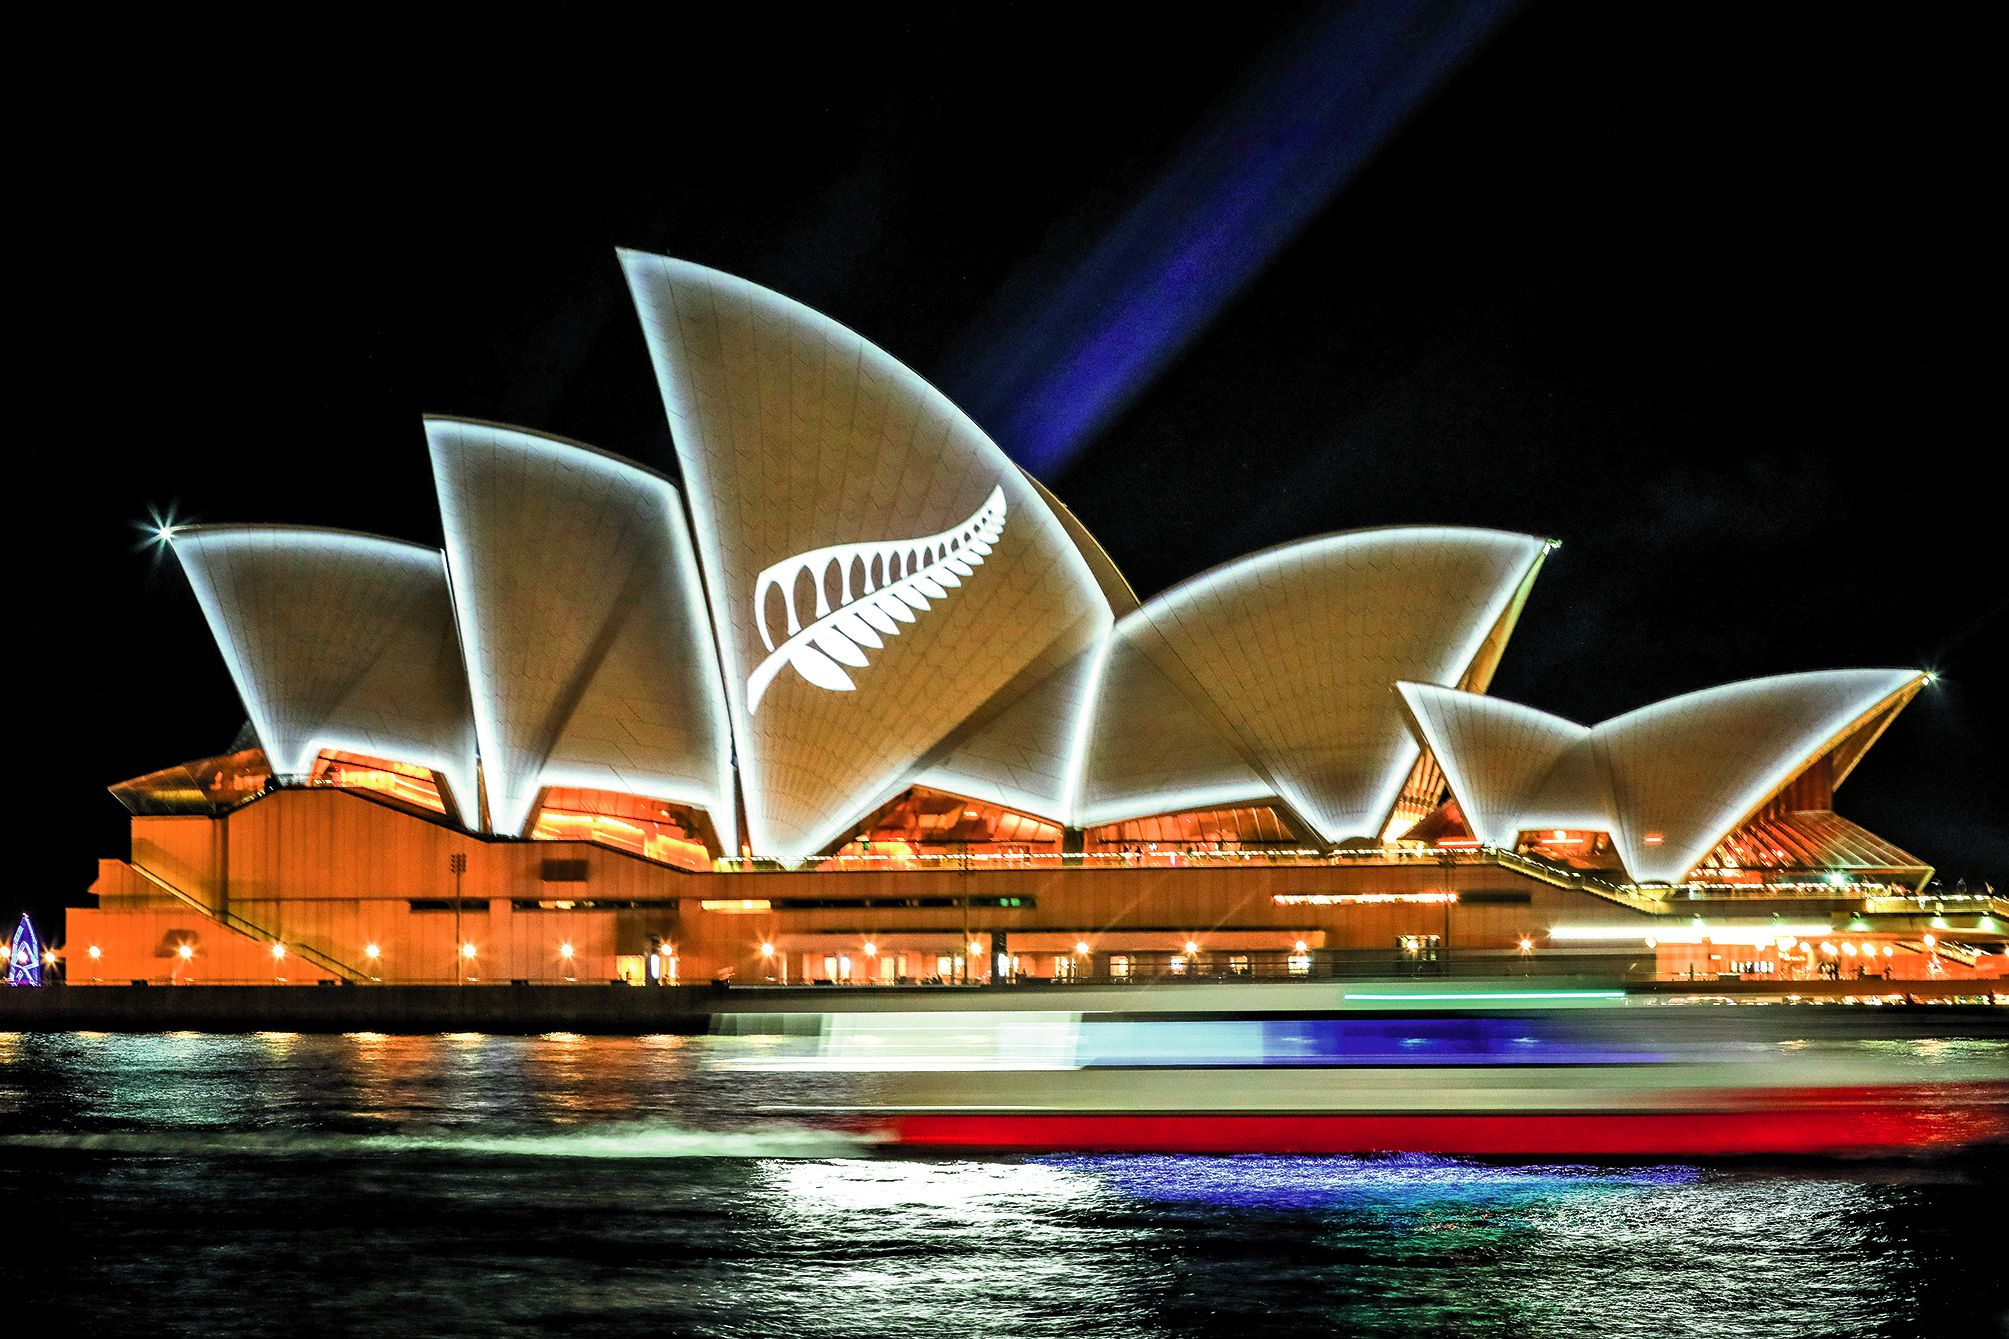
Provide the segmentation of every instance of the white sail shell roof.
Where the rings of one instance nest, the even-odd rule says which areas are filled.
[[[435,418],[426,424],[494,832],[522,836],[546,786],[584,787],[672,801],[706,810],[729,850],[734,844],[730,737],[716,657],[680,498],[671,484],[648,470],[576,443],[493,424]]]
[[[171,540],[273,770],[281,776],[308,776],[323,749],[363,754],[431,768],[445,778],[449,803],[470,827],[477,816],[475,736],[442,554],[436,550],[368,535],[301,527],[205,526],[176,531]]]
[[[1480,839],[1501,847],[1540,827],[1604,830],[1638,882],[1674,882],[1822,757],[1836,785],[1925,680],[1910,670],[1851,670],[1753,680],[1674,698],[1590,727],[1481,695],[1549,544],[1527,535],[1429,525],[1362,531],[1292,543],[1218,567],[1141,604],[1086,529],[935,389],[859,335],[765,288],[682,261],[623,253],[682,465],[684,493],[643,467],[538,433],[452,419],[427,423],[448,553],[350,532],[290,527],[194,527],[171,537],[276,774],[302,776],[330,748],[432,767],[463,823],[521,836],[547,786],[616,790],[702,808],[729,845],[742,834],[756,853],[794,863],[848,837],[854,825],[908,785],[931,785],[1080,827],[1228,804],[1275,803],[1329,843],[1380,835],[1412,774],[1435,786],[1426,747]]]
[[[993,704],[947,742],[936,758],[917,776],[915,783],[976,798],[1062,823],[1068,821],[1077,750],[1094,698],[1106,641],[1105,635],[1084,646],[1079,638],[1060,647],[1073,656],[1056,670],[1037,665],[1026,677],[1034,686],[1022,695],[1007,687]],[[1024,476],[1053,513],[1088,566],[1113,613],[1119,617],[1137,608],[1139,601],[1118,569],[1084,525],[1032,475]]]
[[[1280,798],[1327,841],[1378,836],[1420,751],[1408,730],[1393,685],[1405,678],[1452,685],[1489,670],[1480,655],[1513,613],[1548,545],[1534,536],[1448,527],[1405,527],[1345,533],[1295,543],[1226,564],[1148,601],[1116,626],[1086,747],[1077,817],[1085,824],[1270,795]]]
[[[1599,806],[1587,814],[1588,822],[1528,821],[1527,814],[1538,787],[1556,770],[1559,762],[1590,735],[1590,729],[1545,712],[1503,700],[1440,686],[1405,682],[1397,686],[1423,741],[1437,760],[1473,834],[1489,846],[1512,848],[1520,831],[1537,826],[1607,830],[1611,825],[1608,810]]]
[[[979,714],[915,775],[915,784],[963,795],[1064,824],[1073,740],[1090,705],[1097,663],[1096,646],[1080,650],[1070,662],[1040,678],[1022,695],[1001,694],[994,710]]]
[[[795,862],[846,836],[861,818],[916,776],[1002,689],[1023,684],[1029,667],[1064,664],[1096,644],[1113,617],[1094,571],[1037,489],[969,419],[920,377],[851,331],[797,303],[746,281],[668,257],[622,254],[669,415],[724,666],[750,841],[756,853]],[[1067,709],[1026,712],[1022,753],[1066,755]]]
[[[1924,682],[1924,674],[1902,669],[1826,671],[1752,680],[1706,689],[1645,707],[1597,726],[1593,737],[1609,775],[1620,826],[1613,836],[1626,867],[1641,882],[1675,882],[1792,779],[1896,697],[1913,695]]]
[[[1842,670],[1783,675],[1719,686],[1656,703],[1589,728],[1528,708],[1426,686],[1405,683],[1401,690],[1419,736],[1439,760],[1476,836],[1492,845],[1511,846],[1520,832],[1552,827],[1610,831],[1624,869],[1638,882],[1679,882],[1708,853],[1811,765],[1840,745],[1893,716],[1926,681],[1922,673],[1906,670]]]
[[[1128,619],[1110,637],[1080,747],[1072,812],[1075,825],[1088,828],[1139,817],[1276,799],[1277,783],[1258,766],[1213,709],[1205,691],[1181,664],[1152,656]]]

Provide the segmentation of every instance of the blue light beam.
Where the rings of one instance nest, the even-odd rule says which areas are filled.
[[[1515,0],[1387,0],[1323,11],[1273,49],[1258,71],[1184,149],[1146,196],[1130,208],[1092,251],[1061,274],[1027,277],[1011,287],[1035,296],[993,313],[970,330],[949,363],[973,413],[1024,467],[1045,477],[1060,469],[1163,371],[1403,124],[1437,86],[1511,12]]]

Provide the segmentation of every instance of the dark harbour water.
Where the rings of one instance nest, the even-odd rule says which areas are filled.
[[[0,1035],[0,1198],[13,1229],[4,1265],[7,1332],[144,1335],[658,1333],[789,1335],[1966,1335],[2009,1333],[2009,1161],[1999,1155],[1938,1161],[1764,1166],[1527,1166],[1416,1158],[912,1158],[781,1124],[765,1109],[828,1077],[719,1072],[701,1063],[708,1051],[758,1042],[669,1038],[77,1035]]]

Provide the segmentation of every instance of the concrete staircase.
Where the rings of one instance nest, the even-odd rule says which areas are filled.
[[[361,983],[372,979],[368,973],[303,943],[286,941],[276,934],[234,913],[212,907],[196,896],[136,862],[128,862],[130,867],[148,883],[205,916],[247,937],[260,942],[282,945],[288,952],[348,983]]]

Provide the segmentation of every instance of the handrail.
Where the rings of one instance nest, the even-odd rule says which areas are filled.
[[[204,915],[248,937],[287,948],[314,965],[352,982],[359,982],[371,979],[366,973],[339,961],[327,954],[304,943],[288,943],[279,936],[232,912],[210,906],[199,898],[135,861],[127,861],[128,866],[150,883]]]
[[[1610,883],[1602,879],[1502,848],[1484,848],[1484,854],[1497,864],[1553,886],[1591,893],[1632,909],[1650,914],[1665,915],[1669,910],[1664,899]]]
[[[1957,915],[1974,914],[2009,918],[2009,900],[1994,894],[1955,894],[1873,898],[1865,900],[1865,911],[1880,914],[1942,915],[1950,912]]]
[[[1984,951],[1963,943],[1936,938],[1934,945],[1928,946],[1922,940],[1900,941],[1900,946],[1909,952],[1946,959],[1971,968]]]
[[[763,857],[719,857],[713,861],[713,873],[759,875],[795,873],[886,873],[920,871],[1017,873],[1025,870],[1174,868],[1181,869],[1268,867],[1346,867],[1387,864],[1392,861],[1413,865],[1476,863],[1483,858],[1478,850],[1445,851],[1422,848],[1383,847],[1334,849],[1252,848],[1236,850],[1185,850],[1065,852],[942,852],[889,856],[848,853],[814,858],[793,869]]]
[[[829,856],[806,867],[807,871],[824,873],[879,872],[926,869],[995,872],[1045,868],[1118,869],[1157,868],[1203,869],[1263,866],[1275,868],[1343,868],[1394,863],[1402,866],[1495,864],[1557,887],[1586,892],[1643,913],[1663,915],[1671,910],[1663,894],[1650,893],[1505,848],[1487,846],[1456,850],[1383,846],[1332,850],[1273,850],[987,854],[933,854],[898,858],[851,855]],[[764,860],[727,857],[714,862],[717,872],[756,874],[789,872]]]

